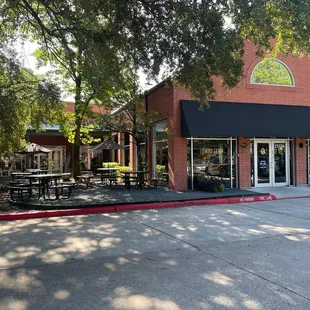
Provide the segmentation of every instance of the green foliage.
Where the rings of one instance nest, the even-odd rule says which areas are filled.
[[[292,86],[293,84],[292,78],[289,72],[285,66],[279,62],[275,60],[271,59],[265,59],[257,65],[251,76],[251,83],[266,84],[281,85]]]
[[[166,166],[164,165],[156,165],[156,171],[158,174],[162,173],[166,171]]]
[[[119,166],[116,168],[119,168],[119,172],[122,173],[122,172],[131,171],[132,170],[131,167],[127,166]]]
[[[220,192],[224,192],[225,188],[225,185],[224,184],[220,184],[219,189]]]
[[[39,48],[36,55],[40,65],[51,63],[56,67],[56,74],[61,76],[62,88],[75,96],[76,104],[73,124],[63,130],[78,148],[81,139],[91,137],[89,125],[92,121],[94,116],[89,104],[92,101],[112,108],[122,102],[134,106],[132,99],[137,93],[137,86],[135,82],[130,82],[132,91],[128,92],[128,80],[132,80],[130,76],[139,69],[143,70],[151,77],[157,78],[160,72],[164,72],[162,78],[169,78],[190,89],[193,95],[203,103],[214,97],[214,77],[219,77],[223,85],[228,88],[236,86],[243,74],[243,53],[244,39],[250,39],[262,49],[271,49],[270,38],[278,39],[274,52],[291,52],[295,55],[309,54],[310,4],[308,0],[293,1],[263,0],[246,1],[242,0],[227,1],[165,0],[150,1],[140,0],[121,1],[117,0],[79,0],[74,2],[67,0],[41,1],[29,0],[3,0],[0,4],[0,39],[17,36],[39,42]],[[139,125],[131,128],[139,138],[140,132]],[[74,156],[79,156],[77,147]],[[231,20],[231,24],[226,22],[227,17]]]
[[[24,142],[24,137],[29,126],[40,131],[43,123],[52,125],[60,122],[63,110],[63,104],[60,100],[60,88],[47,79],[34,74],[31,70],[23,68],[16,56],[12,51],[0,46],[0,154],[12,152],[13,150],[22,146]]]
[[[276,0],[255,0],[253,1],[235,1],[231,2],[230,15],[232,22],[243,37],[250,40],[262,48],[257,52],[261,52],[264,48],[271,50],[273,48],[271,39],[276,39],[277,42],[273,50],[273,56],[280,52],[286,54],[291,53],[295,56],[309,55],[310,49],[309,40],[310,18],[309,20],[310,8],[310,2],[306,0],[293,1],[287,0],[280,1]]]
[[[119,167],[119,163],[115,162],[105,162],[102,164],[103,168],[117,168]]]

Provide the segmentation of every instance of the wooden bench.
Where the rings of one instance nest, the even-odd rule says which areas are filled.
[[[31,198],[32,194],[32,187],[29,186],[24,184],[21,184],[17,186],[10,186],[6,187],[8,188],[10,192],[10,196],[12,201],[22,200],[23,201],[27,201]],[[14,197],[14,193],[17,193],[20,199],[15,199]],[[25,199],[24,194],[27,193],[27,197]]]
[[[59,183],[61,184],[53,185],[48,187],[48,195],[50,196],[49,190],[51,189],[55,191],[55,199],[52,199],[49,197],[50,200],[57,200],[62,196],[61,198],[64,199],[69,199],[71,195],[72,191],[72,188],[75,187],[75,184],[68,184]],[[64,194],[63,190],[66,189],[68,190],[67,195],[64,195]]]

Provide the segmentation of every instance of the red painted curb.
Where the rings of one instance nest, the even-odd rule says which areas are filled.
[[[172,208],[192,206],[213,205],[223,204],[242,203],[250,202],[267,201],[276,200],[276,197],[273,195],[259,195],[261,196],[241,197],[221,198],[194,200],[181,201],[163,202],[149,203],[133,204],[122,205],[106,206],[98,206],[96,207],[68,210],[42,211],[25,213],[18,213],[0,214],[0,221],[24,220],[29,219],[41,218],[58,217],[64,216],[83,215],[103,213],[109,213],[129,211],[143,210],[165,208]]]
[[[44,218],[55,217],[67,216],[78,215],[84,215],[102,213],[114,213],[115,211],[114,205],[113,207],[97,207],[81,209],[66,210],[48,211],[43,211],[27,213],[16,213],[4,214],[0,215],[0,221],[25,220],[26,219]]]

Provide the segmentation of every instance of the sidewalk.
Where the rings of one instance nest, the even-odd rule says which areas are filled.
[[[259,193],[263,194],[267,193],[276,196],[277,199],[281,199],[300,198],[309,198],[310,196],[310,187],[308,186],[300,186],[298,187],[293,186],[289,187],[277,187],[259,188],[251,189],[248,191],[252,191],[255,193]]]

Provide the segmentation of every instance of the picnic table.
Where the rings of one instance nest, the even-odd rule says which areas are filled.
[[[97,173],[100,175],[102,183],[104,183],[105,181],[106,185],[108,180],[110,183],[110,187],[112,186],[112,182],[117,183],[117,171],[120,169],[118,168],[97,168]]]
[[[28,172],[32,174],[48,174],[49,172],[49,170],[35,169],[27,169],[26,172]]]
[[[29,176],[33,174],[29,172],[13,172],[11,173],[12,181],[13,181],[18,178],[24,179],[27,176]]]
[[[121,173],[124,175],[124,188],[130,190],[131,188],[131,184],[133,183],[141,190],[142,190],[144,186],[146,181],[145,176],[150,171],[125,171]]]
[[[92,179],[96,178],[96,176],[92,174],[83,174],[79,176],[77,176],[78,181],[76,182],[78,183],[82,183],[86,184],[87,188],[91,186],[92,184]]]
[[[50,196],[50,189],[54,189],[55,193],[56,199],[59,199],[59,195],[63,193],[63,189],[68,189],[68,195],[64,198],[69,198],[71,194],[73,185],[75,184],[61,184],[60,181],[61,178],[68,175],[68,173],[56,173],[52,174],[42,174],[26,176],[25,178],[26,178],[30,180],[30,186],[31,188],[34,180],[38,180],[38,185],[39,191],[38,198],[42,197],[46,200],[46,195]]]

